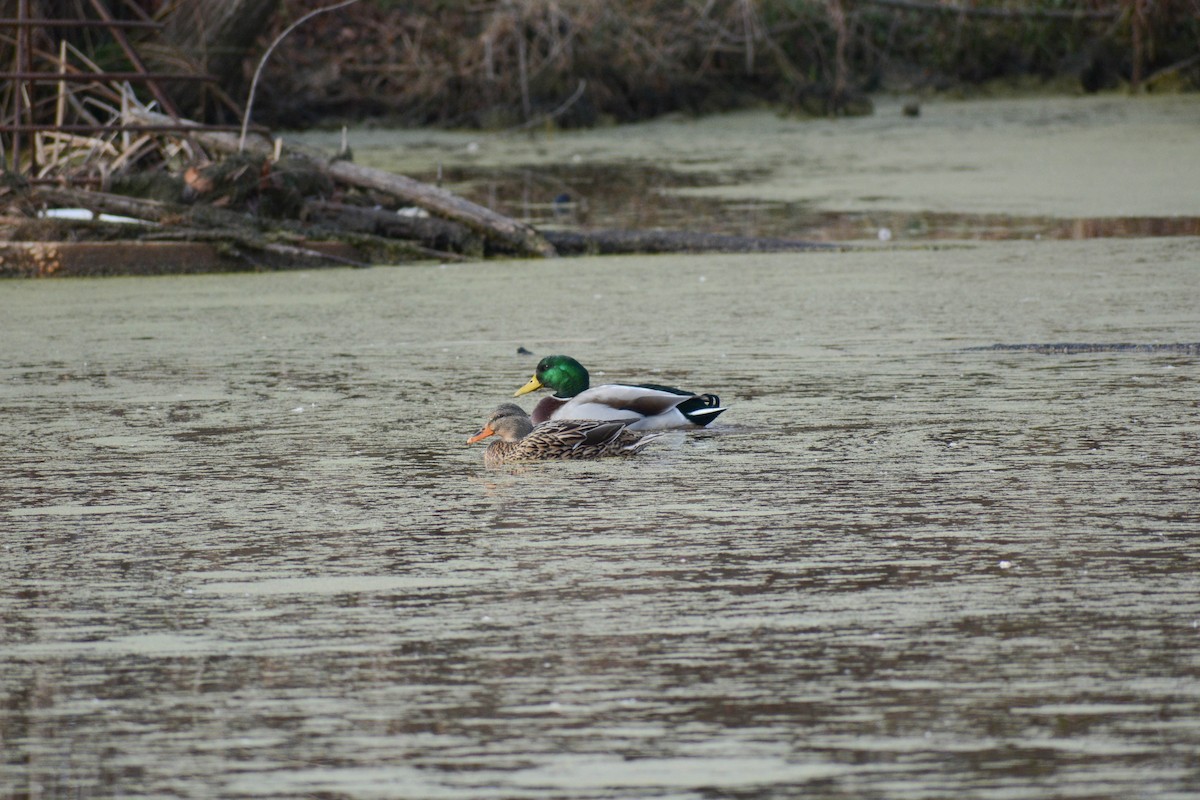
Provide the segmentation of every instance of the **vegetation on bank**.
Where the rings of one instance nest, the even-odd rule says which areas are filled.
[[[815,115],[869,111],[866,95],[878,89],[915,92],[962,91],[997,82],[1083,92],[1125,87],[1151,91],[1200,89],[1200,3],[1195,0],[1039,0],[713,0],[678,2],[655,0],[491,0],[486,2],[363,0],[344,9],[309,20],[286,39],[268,65],[256,118],[282,127],[378,117],[399,124],[502,128],[553,121],[564,128],[642,119],[669,112],[710,112],[763,103]],[[269,34],[273,36],[309,10],[328,4],[328,0],[285,0]]]
[[[633,121],[671,112],[713,112],[760,104],[819,115],[867,112],[872,91],[967,92],[1000,84],[1073,93],[1126,88],[1135,92],[1200,90],[1200,0],[600,0],[214,0],[201,4],[170,0],[125,0],[108,4],[110,13],[131,25],[123,31],[151,73],[214,77],[210,80],[161,80],[160,84],[182,118],[218,124],[240,123],[252,75],[270,44],[287,32],[265,63],[253,110],[255,121],[281,128],[373,119],[392,124],[502,129],[550,122],[563,128]],[[0,25],[0,60],[18,71],[130,72],[138,70],[128,45],[102,26],[92,0],[27,0],[26,18],[60,20],[64,25],[24,27]],[[72,84],[65,100],[62,85],[13,81],[0,88],[2,120],[45,123],[68,116],[102,121],[78,90],[94,91],[105,108],[124,104],[119,86]],[[151,86],[135,80],[130,87],[142,105],[161,99]],[[18,10],[16,0],[0,0],[11,23]]]

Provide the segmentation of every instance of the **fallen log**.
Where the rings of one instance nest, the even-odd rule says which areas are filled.
[[[173,217],[178,217],[187,212],[183,206],[175,206],[157,201],[82,189],[46,187],[40,187],[31,194],[31,200],[52,206],[70,208],[83,208],[96,214],[110,214],[128,217],[148,222],[161,222]]]
[[[461,224],[521,255],[549,257],[557,254],[554,248],[538,231],[529,226],[439,188],[403,176],[341,160],[329,161],[328,157],[298,146],[284,146],[284,152],[306,158],[333,180],[361,188],[375,190],[395,197],[406,203],[423,208],[435,215]],[[239,139],[234,134],[196,130],[187,134],[205,146],[224,153],[240,152]],[[146,124],[195,124],[185,120],[177,120],[154,112],[138,109],[129,112],[135,119]],[[260,140],[249,140],[245,147],[257,153],[273,152],[273,144]]]
[[[310,221],[342,231],[350,231],[388,238],[414,240],[433,250],[482,257],[484,249],[482,239],[466,226],[436,217],[413,217],[382,209],[368,208],[330,201],[309,199],[304,206],[305,217]]]
[[[214,235],[194,236],[188,230],[211,229],[225,232],[232,241],[244,242],[252,230],[256,240],[268,237],[298,246],[307,238],[335,238],[388,261],[400,256],[454,260],[483,256],[483,240],[468,227],[436,217],[409,217],[390,211],[310,198],[304,202],[305,224],[294,220],[267,219],[206,205],[185,206],[94,191],[66,188],[41,188],[32,195],[37,200],[59,206],[85,208],[99,214],[115,214],[181,228],[180,233],[139,234],[138,238],[201,238],[212,241]],[[686,231],[629,230],[570,231],[550,229],[543,234],[561,256],[724,252],[731,253],[799,251],[837,249],[843,245],[789,239],[728,235]]]
[[[306,223],[293,220],[266,218],[201,204],[190,206],[108,193],[63,187],[42,187],[30,195],[31,201],[53,207],[82,208],[97,214],[118,215],[148,222],[162,227],[132,229],[128,238],[142,240],[219,242],[224,239],[241,252],[260,250],[281,256],[291,254],[310,260],[322,259],[355,266],[366,266],[365,258],[348,258],[313,246],[313,240],[340,242],[376,263],[432,259],[461,262],[468,255],[481,255],[482,241],[463,226],[435,218],[415,219],[380,210],[360,208],[322,201],[309,201],[304,208],[314,212]]]
[[[276,255],[362,267],[368,265],[360,260],[306,246],[306,237],[293,222],[292,230],[281,228],[280,220],[271,220],[271,226],[264,231],[254,218],[247,215],[208,206],[185,206],[88,190],[68,188],[41,188],[31,196],[34,201],[41,201],[54,206],[85,209],[97,215],[106,214],[130,218],[153,224],[154,229],[138,229],[136,239],[144,241],[173,241],[222,242],[247,252],[260,251]]]

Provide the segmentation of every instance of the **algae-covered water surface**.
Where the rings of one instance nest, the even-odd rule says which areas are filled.
[[[0,797],[817,798],[1187,798],[1200,790],[1200,312],[1200,247],[1194,237],[989,242],[779,254],[601,258],[212,276],[9,282],[0,287],[0,548]],[[647,381],[718,393],[729,410],[708,430],[668,433],[635,458],[486,470],[465,437],[529,378],[539,355],[574,354],[602,381]]]
[[[901,100],[879,98],[873,117],[813,121],[759,110],[702,119],[670,118],[619,129],[546,134],[364,130],[351,136],[356,157],[367,164],[435,179],[482,202],[544,225],[566,224],[597,228],[659,227],[834,240],[873,239],[885,227],[896,242],[939,239],[1066,238],[1200,234],[1200,103],[1193,95],[1152,97],[1096,96],[925,103],[918,118],[904,117]],[[339,134],[305,134],[305,140],[335,150]]]

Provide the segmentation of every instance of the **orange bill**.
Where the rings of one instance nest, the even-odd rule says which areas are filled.
[[[467,439],[467,443],[470,444],[477,442],[494,434],[495,432],[490,426],[486,425],[475,434]]]

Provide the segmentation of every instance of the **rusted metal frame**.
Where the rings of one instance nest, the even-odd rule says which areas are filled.
[[[120,27],[110,27],[109,31],[117,41],[137,72],[147,74],[148,70]],[[177,108],[167,95],[155,81],[147,79],[146,84],[164,112],[175,118],[180,116]],[[92,6],[100,17],[106,21],[113,22],[113,17],[104,4],[103,0],[89,0]]]
[[[145,81],[158,80],[181,81],[215,81],[214,76],[189,73],[100,72],[79,72],[59,73],[30,71],[32,72],[0,72],[0,79],[17,80],[29,82],[54,83],[64,82],[79,83],[120,81]]]
[[[120,132],[167,132],[182,131],[195,132],[199,130],[236,132],[241,130],[241,125],[204,125],[197,127],[196,123],[171,125],[144,125],[140,124],[118,125],[98,125],[78,124],[58,125],[48,124],[39,124],[0,125],[0,133],[19,132],[29,133],[46,132],[81,133],[92,132],[97,133]],[[270,129],[260,126],[251,126],[255,132],[267,133]]]
[[[122,124],[118,125],[84,124],[57,125],[35,123],[33,106],[25,102],[28,83],[100,83],[124,81],[145,83],[165,111],[178,120],[179,115],[173,103],[156,81],[196,81],[217,82],[213,76],[184,73],[150,73],[121,29],[162,29],[162,24],[148,19],[136,20],[121,20],[113,18],[101,0],[89,0],[101,19],[61,20],[29,19],[28,0],[18,0],[18,18],[0,18],[0,26],[14,29],[17,51],[17,71],[0,72],[0,79],[15,81],[11,118],[15,124],[0,125],[0,133],[12,134],[12,170],[19,171],[22,146],[21,135],[53,132],[90,134],[212,131],[227,132],[239,131],[242,126],[230,125],[162,124]],[[34,52],[31,31],[40,27],[66,28],[73,27],[105,28],[117,41],[137,71],[88,73],[38,72],[33,69]],[[267,132],[267,128],[255,124],[254,132]],[[31,163],[31,172],[36,174],[37,164]]]
[[[29,28],[18,28],[16,32],[16,65],[18,70],[32,69],[32,63],[28,50],[31,45]],[[21,124],[25,110],[24,104],[25,86],[19,82],[13,87],[12,118],[17,124]],[[14,133],[12,142],[11,169],[13,173],[19,172],[20,165],[21,141],[19,133]],[[17,11],[19,20],[28,18],[28,0],[18,0]],[[28,111],[28,123],[33,124],[32,107]],[[30,170],[33,175],[37,170]]]
[[[154,21],[153,16],[140,5],[141,0],[119,0],[120,5],[122,5],[138,19],[149,22]]]
[[[72,28],[86,27],[95,28],[109,28],[116,27],[134,29],[161,29],[164,24],[151,21],[114,19],[110,21],[86,19],[73,20],[57,19],[38,19],[0,18],[0,28],[6,27],[11,28],[59,27]]]

